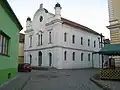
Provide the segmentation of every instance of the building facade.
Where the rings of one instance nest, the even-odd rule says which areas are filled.
[[[109,16],[109,20],[110,24],[108,27],[108,28],[110,31],[111,44],[120,44],[120,9],[119,11],[120,7],[119,3],[120,5],[120,0],[108,0]]]
[[[25,35],[21,33],[19,35],[19,50],[18,63],[24,63],[24,41]]]
[[[31,18],[27,18],[26,25],[25,37],[24,56],[24,61],[25,63],[29,63],[33,66],[43,66],[43,67],[47,66],[54,67],[58,69],[80,68],[87,68],[91,67],[100,68],[102,63],[101,64],[101,59],[100,55],[96,54],[96,55],[91,54],[94,52],[98,52],[101,48],[101,43],[100,45],[101,39],[101,34],[98,33],[90,29],[89,28],[79,24],[66,19],[61,17],[61,8],[60,4],[57,3],[54,8],[55,10],[55,14],[53,14],[49,12],[44,8],[42,3],[39,8],[34,15],[34,16],[32,21]]]
[[[18,62],[17,63],[18,57],[18,53],[19,37],[19,32],[22,28],[22,27],[14,13],[11,8],[7,1],[8,0],[0,0],[0,85],[2,84],[9,79],[15,76],[17,72],[17,68]]]

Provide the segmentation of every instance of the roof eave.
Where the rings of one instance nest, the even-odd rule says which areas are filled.
[[[13,22],[14,22],[19,29],[21,31],[23,28],[19,21],[14,12],[13,11],[8,2],[7,2],[7,0],[2,0],[4,2],[4,4],[1,4],[3,8],[5,9],[6,13],[8,13],[9,16],[9,15]],[[5,8],[7,8],[9,10],[9,12]],[[4,6],[4,4],[6,5]],[[11,12],[9,13],[9,12]]]

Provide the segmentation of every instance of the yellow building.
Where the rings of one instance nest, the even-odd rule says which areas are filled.
[[[109,20],[110,24],[108,27],[109,31],[110,29],[110,36],[112,45],[113,44],[120,44],[120,0],[108,0],[109,16]]]
[[[24,39],[25,35],[20,33],[19,36],[19,58],[18,63],[23,63],[24,61]]]

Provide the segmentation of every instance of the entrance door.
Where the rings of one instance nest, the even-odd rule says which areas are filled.
[[[49,53],[49,66],[53,65],[52,64],[52,55],[53,54]]]
[[[42,54],[41,50],[38,54],[38,65],[41,66],[42,64]]]

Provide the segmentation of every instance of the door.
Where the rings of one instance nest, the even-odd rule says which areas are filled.
[[[42,64],[42,54],[41,50],[38,54],[38,66],[41,66]]]
[[[49,53],[49,66],[53,65],[52,64],[52,55],[53,54]]]

